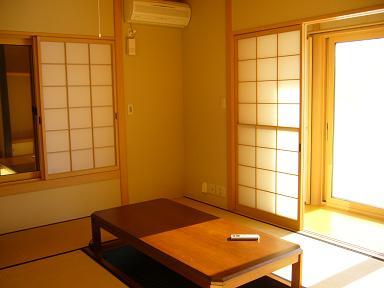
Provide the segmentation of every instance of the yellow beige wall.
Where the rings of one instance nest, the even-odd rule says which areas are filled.
[[[98,0],[92,0],[21,0],[2,0],[0,3],[0,30],[18,31],[39,32],[88,35],[98,35]],[[114,34],[113,17],[113,0],[100,0],[100,6],[101,34],[107,36],[111,36]]]
[[[127,117],[127,153],[129,202],[137,202],[160,197],[179,197],[183,195],[184,150],[183,145],[183,130],[182,51],[182,29],[133,24],[133,28],[137,31],[136,38],[136,56],[124,55],[124,64],[125,100],[127,104],[132,104],[134,108],[133,114]],[[128,30],[128,25],[124,23],[124,36]]]
[[[214,184],[226,186],[226,110],[222,105],[226,98],[225,25],[225,1],[219,0],[202,1],[198,0],[189,0],[192,10],[192,16],[190,24],[183,32],[183,66],[184,116],[185,150],[186,159],[185,170],[185,194],[190,197],[222,207],[226,207],[226,198],[201,193],[201,186],[204,181]]]
[[[13,195],[14,196],[5,196],[0,198],[0,234],[21,229],[43,225],[45,224],[59,222],[64,220],[78,218],[90,215],[93,211],[115,206],[120,205],[119,181],[117,178],[112,180],[104,181],[68,187],[64,187],[46,190]]]
[[[246,29],[261,26],[275,24],[284,22],[329,14],[342,12],[377,5],[384,4],[384,0],[320,0],[295,0],[289,1],[283,0],[265,1],[243,0],[232,1],[233,9],[233,30]]]
[[[120,205],[121,201],[119,183],[119,179],[103,181],[54,189],[45,190],[8,196],[0,197],[0,233],[3,233],[29,227],[46,224],[89,215],[94,210]],[[90,35],[97,35],[98,31],[97,18],[97,1],[93,0],[72,1],[66,0],[57,1],[43,0],[19,0],[15,1],[0,1],[0,30],[56,33]],[[113,0],[101,0],[102,34],[113,36]]]

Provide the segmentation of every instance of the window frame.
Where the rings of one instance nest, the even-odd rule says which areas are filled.
[[[335,208],[340,208],[344,210],[349,211],[366,214],[374,217],[384,219],[384,209],[379,208],[359,203],[332,197],[333,158],[334,117],[335,109],[334,102],[335,98],[335,48],[337,43],[367,40],[378,38],[384,38],[384,25],[379,25],[378,27],[368,28],[360,28],[330,33],[324,38],[326,50],[326,69],[324,83],[325,87],[325,97],[324,102],[325,108],[325,124],[324,155],[324,188],[322,200],[327,206]]]
[[[37,52],[38,54],[37,62],[39,73],[39,79],[40,111],[40,126],[42,143],[41,146],[43,150],[43,165],[44,169],[43,171],[45,180],[53,179],[57,179],[65,177],[71,177],[75,176],[106,172],[120,169],[119,162],[119,155],[118,118],[117,96],[116,87],[116,59],[114,45],[115,45],[114,41],[106,39],[93,39],[83,38],[61,37],[50,37],[44,36],[40,37],[36,37]],[[41,79],[42,75],[41,67],[42,63],[40,61],[41,57],[39,48],[40,42],[61,42],[65,45],[67,43],[105,44],[109,44],[111,48],[112,87],[113,91],[112,99],[113,115],[114,142],[115,156],[115,165],[106,167],[94,168],[83,170],[64,172],[52,174],[48,174],[48,166],[46,156],[47,155],[45,137],[44,114],[43,99],[42,95],[43,87]],[[67,83],[65,87],[68,87]]]
[[[6,185],[7,183],[11,183],[19,181],[35,179],[42,177],[42,158],[41,141],[41,133],[39,117],[40,113],[40,100],[38,88],[38,72],[36,64],[36,53],[35,42],[32,36],[9,35],[5,34],[5,35],[0,34],[0,44],[11,45],[23,45],[31,47],[33,64],[32,62],[31,64],[33,68],[32,74],[33,86],[32,88],[34,92],[35,103],[34,103],[37,110],[35,115],[32,116],[37,117],[37,122],[34,142],[39,144],[37,148],[39,155],[37,163],[39,169],[36,171],[20,173],[13,174],[0,177],[0,185]]]
[[[118,114],[121,113],[118,103],[122,101],[121,91],[118,91],[117,82],[120,80],[117,69],[116,41],[114,37],[105,36],[100,39],[99,37],[86,35],[64,35],[48,33],[39,33],[17,32],[0,31],[0,43],[5,44],[32,45],[34,78],[34,86],[38,121],[37,134],[37,138],[39,154],[39,171],[22,173],[11,175],[6,175],[7,179],[0,179],[0,197],[23,193],[83,184],[98,181],[104,181],[121,178],[120,172],[121,160],[120,149],[121,140],[118,132],[125,126]],[[115,166],[105,167],[73,172],[59,173],[54,175],[48,176],[46,172],[45,153],[45,148],[43,143],[42,114],[40,70],[38,59],[38,39],[55,39],[59,41],[66,39],[72,42],[103,43],[111,44],[112,87],[113,85],[113,117],[115,157]]]

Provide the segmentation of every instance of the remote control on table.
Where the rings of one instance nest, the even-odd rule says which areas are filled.
[[[236,240],[240,241],[245,240],[250,240],[259,241],[260,239],[260,235],[258,234],[231,234],[230,236],[230,240]]]

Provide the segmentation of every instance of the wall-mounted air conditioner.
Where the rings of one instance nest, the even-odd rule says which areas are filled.
[[[176,2],[167,1],[145,0],[126,0],[124,4],[124,11],[125,21],[132,23],[139,23],[157,25],[179,27],[185,27],[189,22],[191,14],[191,10],[188,4]]]

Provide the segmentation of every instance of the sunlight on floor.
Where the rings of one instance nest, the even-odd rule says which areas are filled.
[[[358,246],[381,253],[384,253],[384,221],[380,221],[369,217],[324,207],[317,207],[307,206],[306,209],[304,223],[304,229],[313,232],[317,233]]]
[[[299,244],[303,250],[303,286],[306,287],[326,288],[333,287],[345,287],[345,285],[355,285],[356,282],[363,286],[347,286],[350,287],[380,287],[382,281],[377,281],[377,277],[383,277],[384,262],[379,261],[357,253],[352,253],[348,250],[344,249],[294,233],[281,237],[284,239]],[[291,279],[291,267],[286,267],[275,272],[277,276],[287,279]]]

